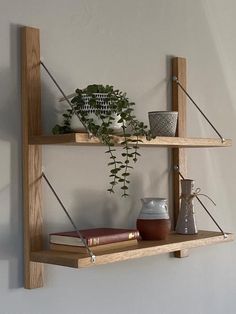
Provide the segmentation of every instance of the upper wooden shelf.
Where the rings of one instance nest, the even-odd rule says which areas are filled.
[[[126,248],[109,250],[102,252],[96,253],[96,262],[92,263],[89,255],[85,254],[81,254],[51,250],[46,250],[34,252],[31,252],[31,261],[35,262],[52,264],[76,268],[88,267],[98,265],[110,263],[149,256],[162,254],[182,250],[224,242],[234,241],[234,234],[229,234],[226,239],[220,232],[208,231],[199,231],[198,235],[182,235],[173,233],[169,235],[168,240],[158,241],[141,241],[136,245]]]
[[[222,143],[221,139],[215,138],[192,138],[170,137],[158,137],[148,142],[145,137],[142,137],[142,143],[140,143],[140,146],[149,146],[172,147],[227,147],[232,145],[232,139],[227,139]],[[87,133],[67,133],[69,134],[56,135],[52,135],[32,136],[29,140],[29,144],[36,145],[64,144],[77,145],[102,145],[98,138],[94,137],[89,137]],[[122,136],[114,136],[114,140],[118,146],[124,139]]]

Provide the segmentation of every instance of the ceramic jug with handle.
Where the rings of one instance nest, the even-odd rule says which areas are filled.
[[[170,231],[170,227],[171,225],[169,217],[168,210],[167,199],[163,198],[143,198],[141,200],[142,204],[142,208],[138,217],[137,222],[137,228],[143,240],[161,240],[165,239],[168,235]]]

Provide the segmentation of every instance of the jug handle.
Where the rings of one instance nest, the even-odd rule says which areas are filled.
[[[168,213],[168,205],[166,204],[164,205],[167,213]]]

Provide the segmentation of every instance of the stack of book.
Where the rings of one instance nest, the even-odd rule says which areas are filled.
[[[140,236],[138,230],[134,229],[128,229],[106,228],[96,228],[94,229],[90,229],[80,230],[81,235],[82,235],[84,240],[90,249],[95,253],[100,251],[104,251],[109,250],[118,249],[136,245]],[[71,231],[67,232],[53,233],[49,235],[50,243],[50,249],[60,251],[74,252],[81,253],[87,253],[86,247],[81,239],[75,231]]]

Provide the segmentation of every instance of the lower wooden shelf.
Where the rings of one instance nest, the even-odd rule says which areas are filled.
[[[169,235],[168,239],[163,241],[141,241],[136,245],[127,248],[111,250],[97,253],[96,256],[96,262],[92,263],[89,255],[83,254],[65,252],[50,250],[44,250],[35,252],[31,252],[31,261],[35,262],[51,264],[77,268],[87,267],[121,261],[148,256],[157,255],[187,249],[219,243],[233,241],[235,236],[232,234],[227,234],[228,236],[226,239],[220,232],[208,231],[199,231],[198,235],[181,235],[173,233]]]

